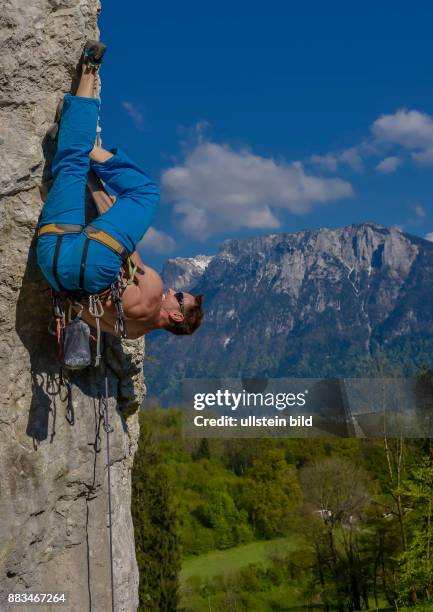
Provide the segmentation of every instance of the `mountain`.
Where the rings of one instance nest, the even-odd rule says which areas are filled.
[[[180,257],[168,260],[164,265],[161,275],[164,281],[165,286],[171,287],[176,290],[183,290],[187,291],[195,286],[203,275],[207,267],[213,258],[213,256],[199,255],[192,258],[182,258]]]
[[[162,332],[148,337],[147,350],[152,359],[145,366],[149,394],[170,400],[176,393],[179,380],[184,377],[213,378],[221,376],[273,377],[296,376],[300,377],[355,376],[371,371],[373,359],[379,352],[406,372],[430,361],[433,349],[433,243],[391,228],[366,223],[335,229],[308,230],[290,234],[276,234],[244,240],[227,240],[199,274],[200,264],[190,260],[175,259],[179,276],[176,281],[173,265],[168,263],[163,272],[165,281],[179,289],[181,279],[194,279],[194,286],[187,282],[187,288],[193,293],[205,293],[205,319],[200,329],[191,337],[178,337]]]

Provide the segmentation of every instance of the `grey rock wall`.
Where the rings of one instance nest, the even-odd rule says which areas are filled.
[[[56,357],[55,339],[47,333],[51,305],[49,291],[35,264],[34,233],[41,206],[40,184],[49,179],[49,163],[52,152],[44,137],[47,128],[53,121],[57,103],[74,85],[75,66],[85,39],[98,37],[97,18],[100,6],[95,0],[5,0],[0,10],[0,143],[2,166],[0,173],[0,560],[0,611],[9,609],[6,599],[9,592],[67,592],[68,605],[61,609],[103,611],[111,609],[108,536],[106,438],[101,419],[99,397],[103,384],[104,366],[71,376],[70,386],[61,385]],[[138,580],[130,506],[130,474],[138,437],[138,421],[135,413],[144,396],[142,369],[144,345],[142,341],[121,342],[108,337],[106,349],[110,401],[112,474],[116,611],[130,612],[137,609]],[[44,610],[59,609],[55,606],[43,606]],[[74,425],[66,420],[73,413]]]

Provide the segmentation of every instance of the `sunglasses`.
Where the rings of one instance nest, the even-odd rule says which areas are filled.
[[[179,304],[180,310],[183,316],[185,316],[184,299],[184,293],[182,292],[176,292],[174,296],[178,302]]]

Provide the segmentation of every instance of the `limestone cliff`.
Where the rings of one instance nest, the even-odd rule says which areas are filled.
[[[35,264],[34,233],[41,206],[40,185],[49,179],[50,145],[44,137],[48,125],[53,122],[57,103],[74,85],[75,66],[85,39],[98,37],[97,18],[100,4],[94,0],[5,0],[0,13],[1,59],[0,137],[3,164],[0,176],[1,215],[0,290],[0,579],[0,610],[8,610],[4,595],[11,592],[68,592],[68,606],[61,609],[103,611],[111,609],[110,599],[107,495],[106,442],[101,420],[99,398],[103,382],[103,366],[72,375],[70,388],[60,385],[54,338],[47,331],[50,315],[50,293]],[[116,611],[136,611],[138,579],[130,507],[130,472],[138,436],[137,409],[144,395],[142,376],[143,343],[139,341],[120,342],[112,338],[107,341],[111,423],[115,429],[111,436]],[[45,605],[44,610],[59,609]]]

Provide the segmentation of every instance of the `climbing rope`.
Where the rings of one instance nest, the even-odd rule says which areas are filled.
[[[109,402],[108,381],[107,366],[105,369],[105,386],[104,393],[101,398],[103,407],[103,427],[106,434],[107,464],[108,500],[108,515],[109,537],[110,561],[111,585],[111,606],[112,612],[115,612],[114,601],[114,573],[113,550],[112,514],[111,476],[110,446],[109,435],[114,431],[109,422],[108,409]]]
[[[105,363],[104,393],[102,397],[103,409],[103,427],[106,434],[107,477],[108,497],[108,514],[109,536],[110,568],[111,590],[111,606],[112,612],[115,612],[114,599],[114,569],[113,546],[112,515],[111,473],[110,446],[109,434],[114,431],[109,422],[109,417],[108,412],[109,402],[108,381],[107,366]],[[99,365],[101,355],[100,346],[100,336],[101,336],[99,319],[103,314],[103,308],[99,298],[92,302],[92,308],[97,326],[96,365]],[[96,142],[97,146],[102,146],[102,130],[98,119],[96,134]],[[104,349],[106,348],[105,335],[104,333]]]

